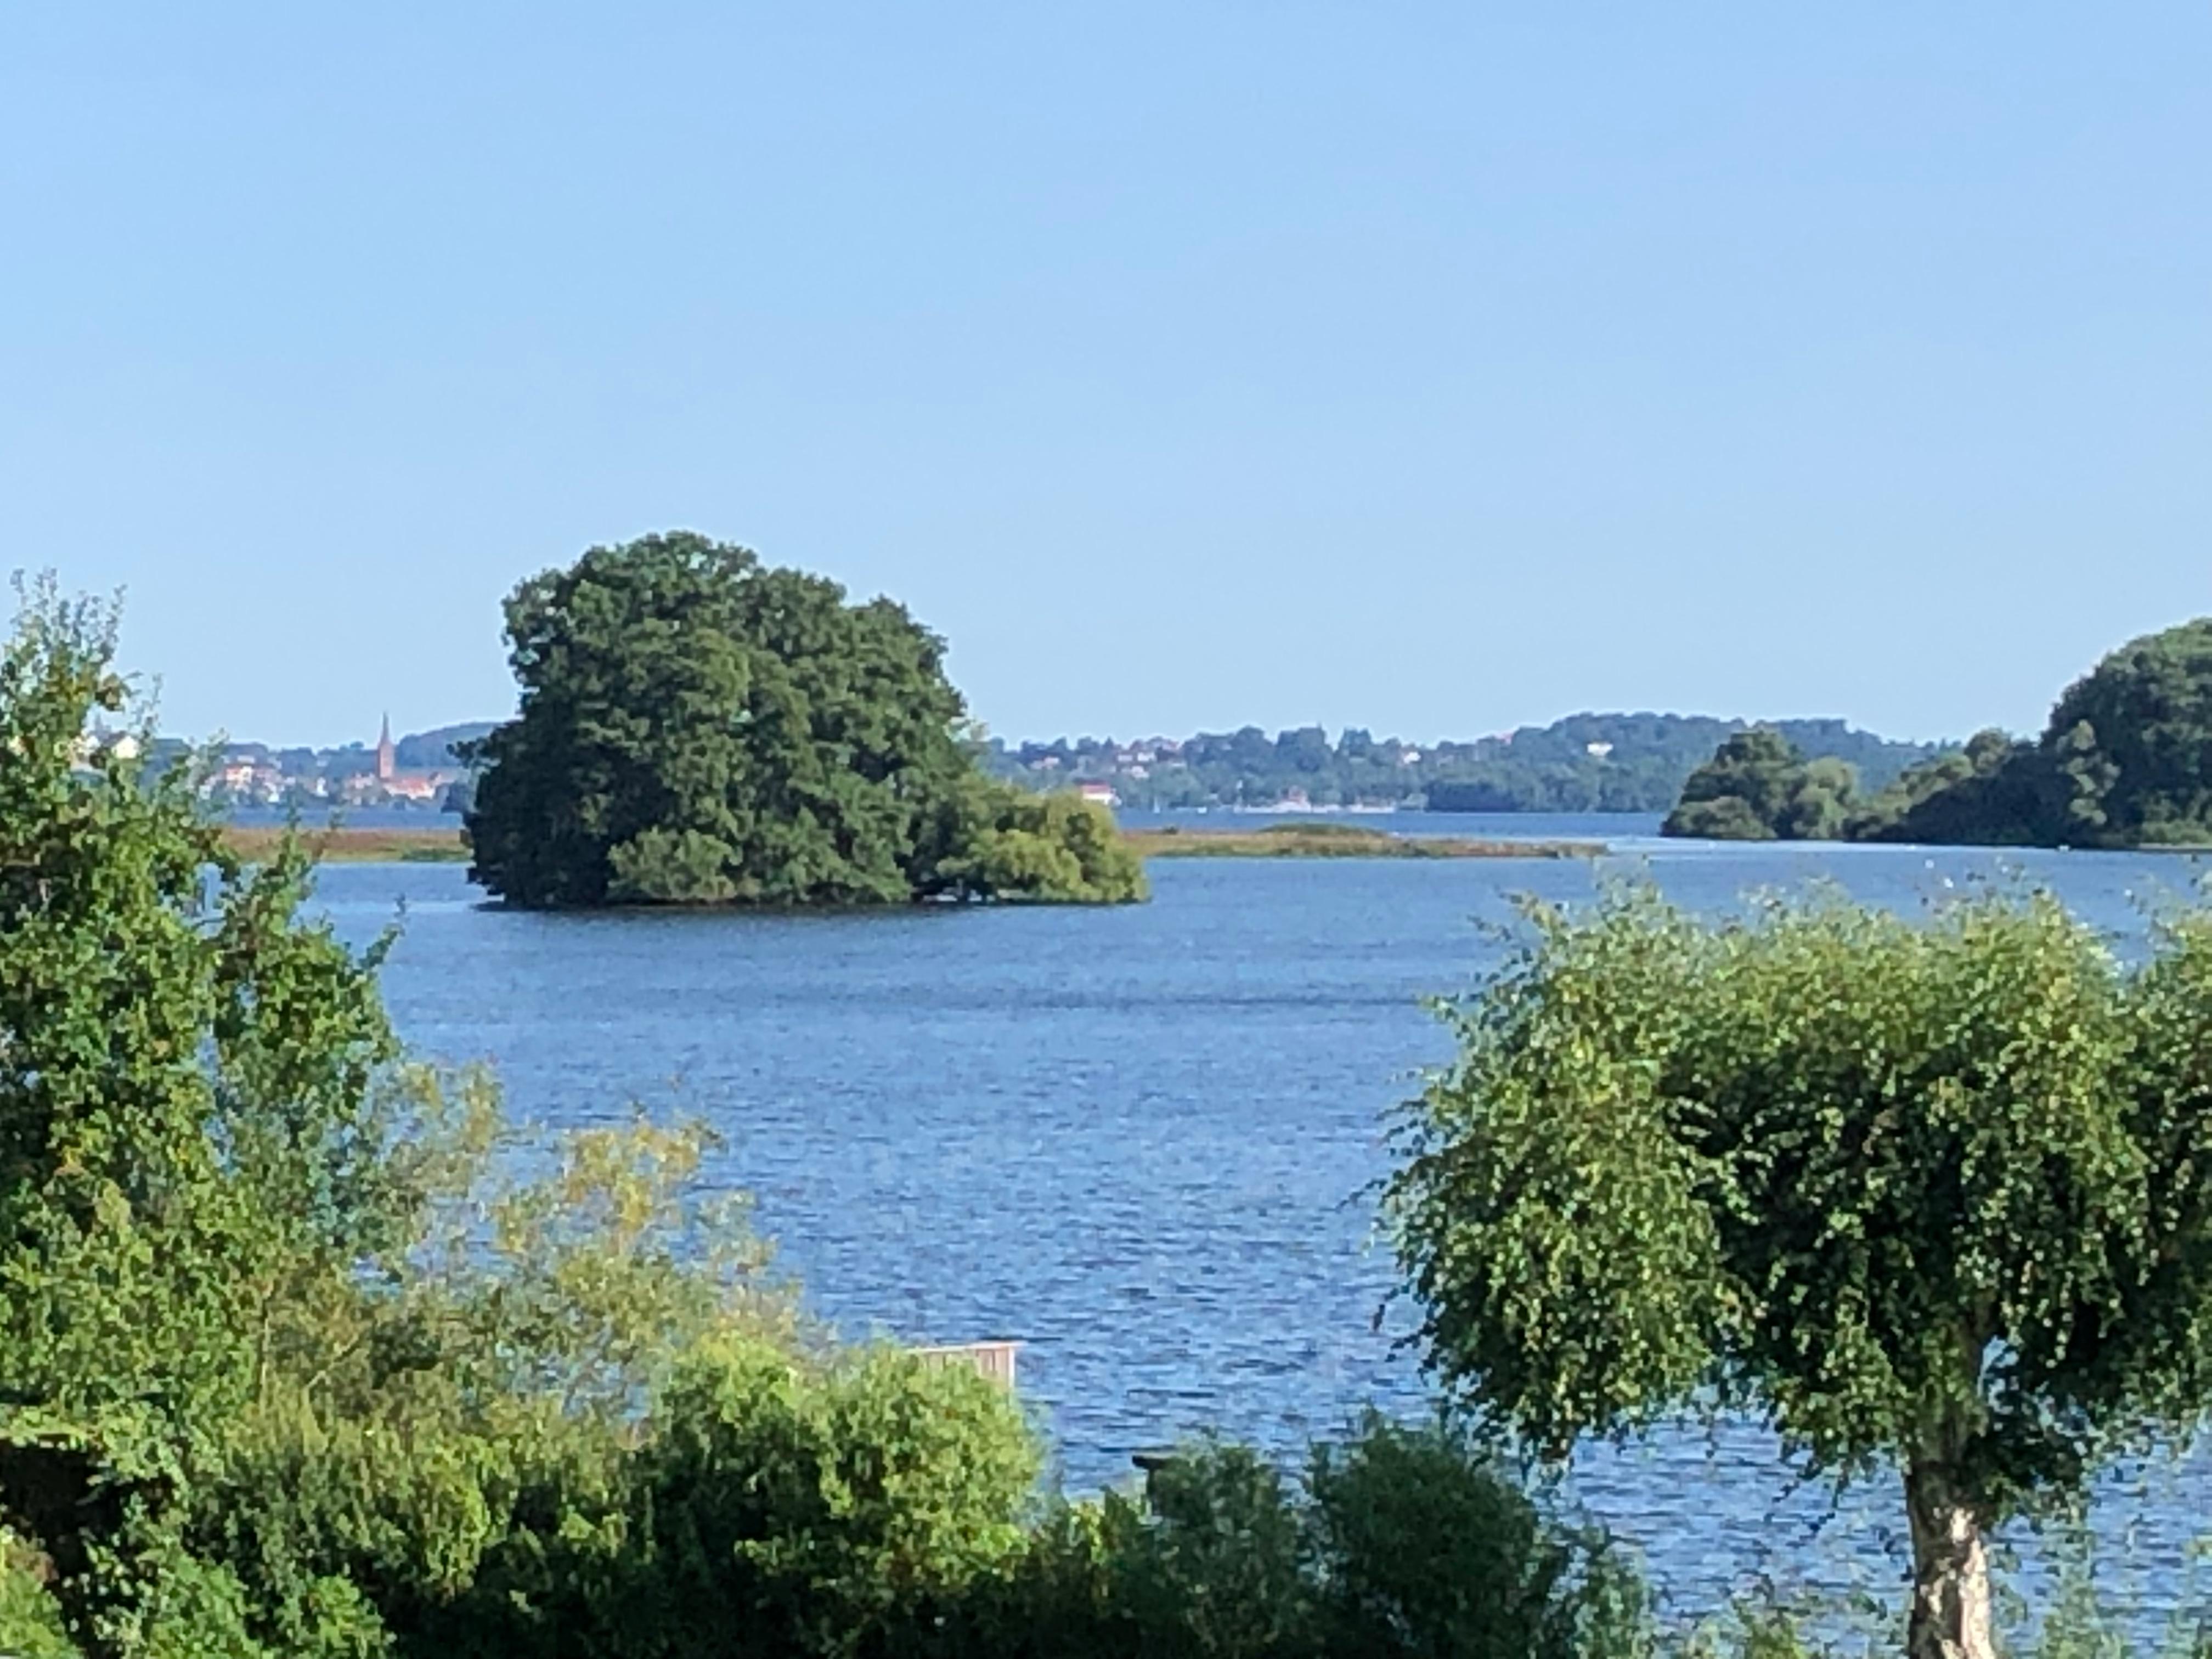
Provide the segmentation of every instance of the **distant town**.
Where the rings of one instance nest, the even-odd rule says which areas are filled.
[[[332,748],[277,747],[252,741],[222,744],[201,788],[211,803],[220,806],[407,806],[458,813],[468,806],[471,772],[456,748],[493,730],[491,722],[465,724],[394,738],[386,720],[374,740]],[[158,763],[182,760],[191,750],[181,741],[165,739],[155,745],[152,758]]]
[[[1139,810],[1664,812],[1674,805],[1686,776],[1751,720],[1667,714],[1585,714],[1470,740],[1416,742],[1347,726],[1333,736],[1320,726],[1119,740],[1111,738],[982,742],[980,758],[987,772],[1039,790],[1069,789],[1109,805]],[[372,739],[324,750],[234,741],[221,747],[203,788],[215,805],[241,807],[376,806],[463,813],[471,803],[471,768],[461,750],[494,728],[485,721],[393,737],[386,722]],[[1831,757],[1850,763],[1865,789],[1876,790],[1909,766],[1944,751],[1946,744],[1893,741],[1827,718],[1768,721],[1809,758]],[[185,745],[165,741],[161,749],[180,757]]]

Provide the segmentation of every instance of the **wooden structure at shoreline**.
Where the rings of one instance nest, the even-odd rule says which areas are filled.
[[[1022,1344],[1018,1340],[1004,1340],[958,1344],[918,1346],[908,1351],[915,1356],[938,1363],[967,1365],[988,1380],[1012,1392],[1016,1385],[1017,1353]]]

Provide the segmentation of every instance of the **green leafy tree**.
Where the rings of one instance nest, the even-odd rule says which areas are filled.
[[[2011,1515],[2080,1496],[2099,1459],[2115,1445],[2187,1436],[2212,1387],[2212,911],[2168,917],[2142,966],[2121,969],[2100,935],[2046,897],[1987,896],[1942,908],[1922,924],[1831,897],[1768,905],[1744,921],[1701,922],[1632,889],[1577,915],[1533,907],[1533,942],[1451,1015],[1461,1055],[1407,1111],[1403,1161],[1386,1200],[1430,1364],[1462,1400],[1555,1456],[1583,1435],[1625,1432],[1677,1412],[1759,1411],[1808,1468],[1847,1480],[1887,1469],[1901,1476],[1914,1565],[1907,1646],[1914,1659],[1989,1659],[1989,1533]]]
[[[505,607],[511,663],[520,685],[520,713],[470,750],[481,771],[468,820],[475,879],[513,902],[537,907],[639,903],[855,904],[904,901],[925,893],[981,890],[939,874],[938,859],[961,855],[969,838],[945,830],[947,811],[973,798],[974,763],[957,731],[964,705],[942,671],[943,643],[890,600],[851,604],[834,581],[763,564],[750,550],[678,532],[588,550],[574,566],[524,581]],[[968,849],[996,868],[993,893],[1067,900],[1100,896],[1066,880],[1064,852],[1081,865],[1083,848],[1057,843]],[[977,836],[1009,833],[979,823]]]
[[[129,690],[112,672],[113,609],[60,598],[49,580],[27,588],[15,633],[0,654],[0,1519],[22,1523],[52,1560],[77,1638],[104,1652],[121,1644],[147,1614],[115,1550],[210,1462],[273,1358],[273,1309],[309,1280],[331,1281],[391,1241],[392,1210],[368,1083],[395,1048],[373,981],[377,951],[361,957],[299,913],[307,866],[295,846],[258,869],[240,866],[199,813],[188,768],[149,775],[126,745],[88,744],[91,720],[125,711]]]
[[[1832,839],[1843,834],[1856,793],[1856,775],[1848,763],[1830,757],[1808,760],[1787,738],[1771,728],[1759,726],[1728,737],[1710,761],[1692,773],[1684,785],[1680,799],[1662,826],[1662,835],[1729,840]]]
[[[2212,618],[2201,618],[2129,642],[2109,654],[2062,695],[2051,713],[2042,746],[2069,770],[2071,817],[2103,842],[2212,842]]]
[[[976,777],[950,797],[943,831],[945,851],[932,860],[926,890],[963,897],[1048,902],[1139,901],[1147,896],[1143,862],[1122,839],[1107,808],[1066,792],[1038,796],[996,781]]]
[[[942,644],[888,600],[851,605],[835,582],[763,564],[749,550],[678,533],[591,550],[573,567],[524,581],[506,605],[510,660],[521,686],[520,715],[485,738],[476,753],[484,766],[469,823],[477,879],[507,899],[531,905],[736,899],[773,903],[883,902],[912,894],[912,854],[922,818],[966,769],[951,728],[963,706],[941,671]]]
[[[1852,814],[1847,831],[1853,839],[1941,844],[2010,845],[2045,844],[2069,839],[2054,812],[2075,821],[2081,830],[2092,831],[2087,815],[2102,816],[2094,799],[2072,806],[2075,793],[2069,780],[2061,781],[2039,748],[1992,728],[1977,733],[1962,749],[1909,769]],[[2077,769],[2092,763],[2075,758]]]
[[[2212,619],[2201,619],[2133,641],[2108,655],[2058,698],[2039,741],[2017,740],[1996,729],[1978,733],[1961,751],[1912,767],[1852,815],[1849,832],[1854,838],[1943,843],[2113,847],[2212,841]]]

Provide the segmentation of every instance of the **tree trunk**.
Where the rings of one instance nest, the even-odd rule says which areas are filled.
[[[1913,1592],[1907,1632],[1907,1659],[1996,1659],[1986,1542],[1981,1515],[1960,1491],[1951,1469],[1942,1463],[1916,1462],[1906,1470],[1905,1486],[1913,1557]]]

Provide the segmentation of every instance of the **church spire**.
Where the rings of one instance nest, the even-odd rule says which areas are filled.
[[[383,718],[376,754],[376,775],[380,782],[390,783],[396,773],[396,750],[391,733],[388,713]]]

